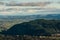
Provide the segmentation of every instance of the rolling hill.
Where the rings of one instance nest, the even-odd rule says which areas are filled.
[[[53,34],[60,33],[60,20],[48,20],[40,19],[36,19],[38,20],[29,21],[31,22],[26,22],[19,24],[17,24],[13,26],[9,29],[6,31],[2,31],[2,34],[9,35],[28,35],[41,36],[39,35],[43,36],[44,34],[44,36]]]

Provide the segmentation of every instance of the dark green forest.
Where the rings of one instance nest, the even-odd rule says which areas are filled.
[[[17,24],[11,27],[11,28],[6,31],[2,31],[1,33],[7,35],[30,35],[34,36],[32,35],[37,36],[44,36],[53,34],[60,33],[60,20],[50,20],[40,19],[36,19],[38,20],[33,20],[28,22],[20,23],[22,24]]]

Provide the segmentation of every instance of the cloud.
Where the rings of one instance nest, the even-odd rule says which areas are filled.
[[[1,1],[6,1],[4,2],[11,1],[22,2],[47,2],[45,1],[54,2],[59,2],[60,0],[0,0]]]
[[[60,9],[60,4],[58,3],[50,3],[52,4],[48,4],[48,5],[44,7],[47,8],[53,8]]]
[[[52,3],[45,6],[43,7],[46,8],[46,10],[42,8],[42,9],[39,10],[36,10],[35,9],[34,10],[32,8],[39,8],[40,7],[41,8],[40,6],[39,7],[28,7],[28,6],[27,7],[19,7],[19,6],[9,6],[9,7],[8,6],[2,6],[2,5],[0,5],[0,10],[2,10],[2,11],[0,11],[0,15],[33,15],[33,14],[54,14],[55,13],[55,14],[57,13],[57,14],[60,13],[60,12],[52,12],[52,9],[60,9],[60,4],[59,3]],[[6,9],[10,9],[10,8],[13,9],[13,10],[10,10],[8,11]],[[16,8],[18,9],[21,8],[20,10],[14,10]],[[21,9],[27,9],[28,8],[28,10],[21,10]],[[50,10],[51,7],[51,10]],[[5,10],[3,11],[3,10]],[[30,9],[31,8],[31,9]]]

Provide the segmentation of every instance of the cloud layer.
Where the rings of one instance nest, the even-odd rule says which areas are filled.
[[[39,14],[59,14],[60,12],[60,3],[51,3],[42,7],[40,6],[33,6],[35,7],[31,6],[10,6],[0,5],[0,15],[26,15]]]

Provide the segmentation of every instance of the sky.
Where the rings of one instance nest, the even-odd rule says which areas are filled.
[[[14,0],[13,1],[20,2],[48,2],[46,1],[53,2],[60,2],[60,0]],[[9,2],[7,1],[11,1],[13,0],[1,0],[0,1]]]
[[[27,12],[22,11],[21,13],[19,10],[17,13],[16,11],[8,12],[6,11],[4,12],[4,11],[3,12],[0,12],[0,15],[13,15],[13,14],[18,14],[18,15],[22,13],[22,15],[26,15],[26,14],[38,14],[38,13],[36,13],[36,11],[33,12],[28,10]],[[13,0],[13,1],[15,1],[15,2],[60,2],[60,0]],[[59,9],[59,11],[60,11],[60,4],[59,3],[51,3],[51,4],[44,6],[45,8],[56,8]],[[60,14],[60,12],[57,13],[57,12],[54,12],[54,13],[50,12],[44,14],[48,14],[49,13],[49,14],[54,14],[55,13],[55,14]],[[0,1],[3,1],[3,2],[9,2],[12,1],[12,0],[0,0]],[[2,9],[5,8],[5,6],[0,6],[0,10],[2,8]],[[18,7],[17,7],[18,8]],[[20,13],[19,12],[20,12]],[[40,14],[41,14],[41,13]]]

